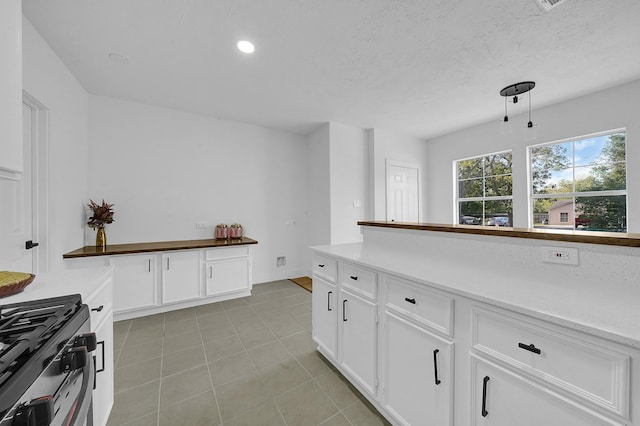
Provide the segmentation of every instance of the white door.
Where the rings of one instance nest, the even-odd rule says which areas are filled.
[[[249,269],[249,261],[245,258],[240,259],[235,259],[206,263],[206,294],[209,296],[214,295],[231,293],[249,289],[249,283],[248,273]]]
[[[343,289],[340,294],[339,313],[338,320],[341,324],[341,331],[338,346],[340,365],[362,386],[373,395],[376,396],[377,377],[376,373],[377,365],[377,343],[376,304],[362,298]]]
[[[313,278],[312,307],[312,320],[313,340],[321,346],[327,353],[331,357],[336,358],[337,334],[337,311],[336,300],[337,302],[336,286],[329,283],[317,277]]]
[[[408,222],[419,222],[419,179],[420,173],[419,166],[395,161],[388,161],[386,167],[386,189],[387,211],[387,221]]]
[[[474,358],[473,365],[475,371],[473,389],[472,426],[529,426],[552,425],[575,426],[594,426],[611,425],[620,423],[594,417],[579,409],[540,386],[513,374],[504,369]]]
[[[453,376],[452,344],[389,312],[386,312],[385,339],[384,347],[386,352],[384,367],[384,396],[383,403],[386,409],[391,412],[401,425],[422,425],[445,426],[452,424]]]
[[[23,164],[23,172],[20,180],[0,178],[0,270],[4,268],[11,270],[23,272],[35,272],[34,266],[33,249],[26,249],[25,242],[33,240],[33,206],[32,187],[33,183],[32,172],[32,108],[23,103]]]
[[[114,286],[113,297],[114,311],[118,312],[148,307],[153,306],[157,304],[156,290],[156,261],[157,257],[154,253],[150,255],[137,255],[115,256],[110,259],[110,263],[114,268],[113,278]]]
[[[200,251],[175,251],[177,252],[166,253],[162,255],[162,303],[169,303],[195,299],[200,297]]]

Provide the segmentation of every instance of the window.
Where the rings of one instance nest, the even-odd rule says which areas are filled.
[[[458,223],[469,225],[512,226],[512,155],[510,151],[455,161],[457,190],[457,211]]]
[[[570,140],[529,147],[530,171],[531,211],[530,222],[534,228],[580,229],[598,231],[626,232],[627,191],[626,186],[626,131],[616,131]]]

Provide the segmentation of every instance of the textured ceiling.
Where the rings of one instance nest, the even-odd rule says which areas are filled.
[[[538,84],[532,93],[533,109],[640,78],[640,0],[566,0],[549,13],[543,10],[532,0],[76,0],[22,0],[25,15],[90,93],[157,105],[306,134],[322,122],[333,121],[365,128],[380,127],[427,138],[501,117],[504,105],[498,91],[508,84],[531,79]],[[239,52],[234,45],[238,39],[249,39],[256,45],[256,53],[250,57]],[[108,60],[110,52],[128,57],[127,65]]]

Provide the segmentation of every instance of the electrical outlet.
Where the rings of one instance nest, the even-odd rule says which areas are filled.
[[[277,259],[276,263],[277,267],[284,266],[286,265],[286,257],[284,256],[280,256],[282,257],[277,257]]]
[[[195,228],[198,229],[207,229],[210,225],[208,223],[202,222],[196,222],[195,224]]]
[[[542,261],[546,263],[554,263],[570,265],[579,265],[579,258],[578,249],[574,248],[558,247],[542,246],[541,251]]]

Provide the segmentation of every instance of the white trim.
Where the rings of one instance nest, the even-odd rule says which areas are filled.
[[[32,109],[32,194],[32,207],[33,215],[32,234],[34,241],[39,243],[37,250],[33,252],[34,260],[34,273],[50,271],[50,241],[49,216],[49,110],[41,103],[27,92],[23,90],[23,98],[22,103]]]

